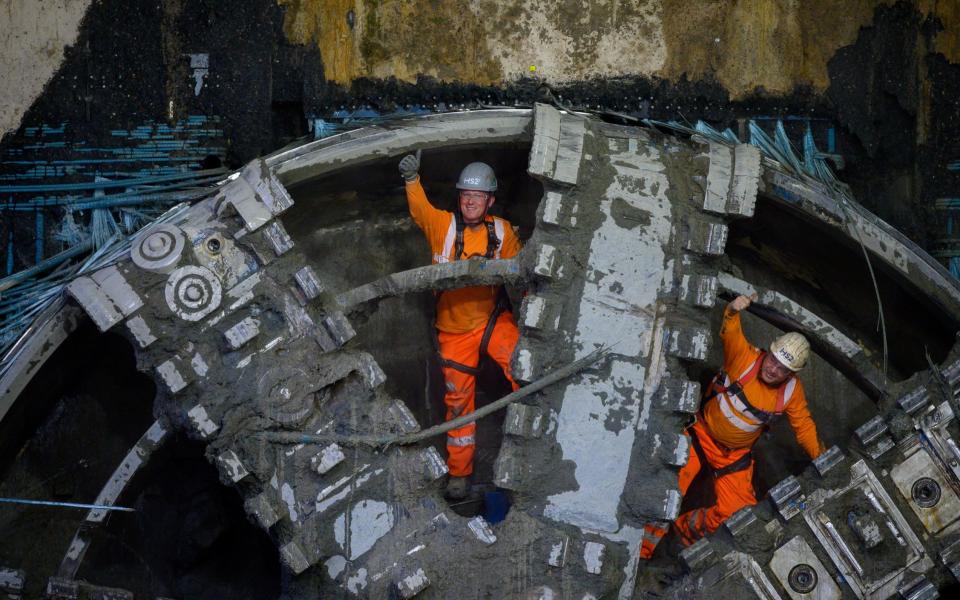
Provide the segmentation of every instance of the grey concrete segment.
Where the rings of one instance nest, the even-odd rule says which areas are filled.
[[[26,575],[24,570],[0,567],[0,591],[4,592],[18,599],[23,589]]]
[[[560,141],[561,131],[561,116],[559,110],[544,104],[536,104],[533,111],[534,129],[534,141],[530,152],[527,172],[532,176],[540,178],[552,178],[556,164]]]
[[[749,506],[739,510],[724,522],[724,526],[731,535],[735,537],[745,532],[749,526],[756,522],[757,520],[754,508]]]
[[[488,522],[483,517],[478,515],[468,521],[467,526],[477,539],[487,545],[492,545],[497,541],[497,537],[493,532]]]
[[[394,399],[389,406],[389,411],[395,422],[403,433],[413,433],[420,430],[420,426],[416,418],[410,410],[406,403],[398,399]]]
[[[717,277],[708,275],[692,275],[684,274],[681,279],[679,290],[679,299],[683,302],[696,306],[705,308],[709,308],[713,306],[716,300],[718,287],[718,281]]]
[[[865,446],[875,441],[890,429],[882,415],[876,415],[855,430],[855,435],[860,443]]]
[[[260,320],[253,317],[248,316],[228,329],[224,333],[224,337],[230,349],[236,351],[259,335],[260,331]]]
[[[832,469],[844,461],[845,455],[837,445],[831,447],[815,459],[814,458],[813,464],[818,473],[821,477],[825,476]]]
[[[555,165],[551,179],[559,183],[570,185],[577,185],[581,159],[583,152],[584,137],[586,130],[585,124],[586,118],[582,116],[567,113],[562,115],[559,141]]]
[[[518,320],[519,324],[527,329],[547,332],[556,330],[559,325],[561,303],[552,301],[542,295],[529,294],[523,299]]]
[[[243,222],[245,229],[249,232],[254,232],[272,219],[273,215],[269,208],[257,199],[255,189],[239,174],[220,188],[215,205],[220,207],[217,217],[227,217],[227,207],[231,207]]]
[[[347,317],[341,312],[335,312],[324,317],[322,324],[327,333],[334,342],[338,348],[343,346],[351,339],[356,336],[356,332]]]
[[[686,435],[667,433],[654,434],[655,444],[655,451],[657,455],[664,463],[675,466],[681,467],[687,463],[691,449],[689,439]]]
[[[916,388],[906,393],[897,400],[897,405],[902,409],[909,414],[914,414],[929,404],[929,393],[925,385],[921,385]]]
[[[309,265],[303,267],[295,273],[294,278],[300,290],[308,300],[312,300],[318,297],[323,291],[323,287],[320,283],[314,270]]]
[[[203,439],[209,438],[219,430],[220,426],[212,421],[203,405],[199,404],[187,411],[187,416],[195,432]]]
[[[677,489],[667,489],[664,494],[659,515],[652,515],[659,519],[669,521],[675,520],[679,516],[682,502],[682,497],[680,493]]]
[[[411,573],[401,575],[394,584],[394,589],[397,597],[403,600],[408,600],[415,597],[430,586],[430,581],[423,569],[418,567]]]
[[[703,210],[724,215],[727,211],[727,207],[733,174],[733,149],[728,145],[713,141],[709,141],[709,169],[707,174],[703,206]]]
[[[768,493],[771,501],[776,509],[785,520],[789,520],[802,510],[803,493],[799,480],[795,477],[791,475],[781,481],[771,488]]]
[[[282,213],[293,204],[293,200],[262,159],[256,159],[244,167],[239,173],[222,186],[216,200],[215,205],[221,207],[218,216],[224,214],[224,208],[228,205],[232,206],[243,221],[247,231],[253,232],[268,222],[275,216]]]
[[[761,169],[761,155],[758,148],[749,144],[738,144],[734,149],[734,169],[731,189],[726,208],[727,213],[733,216],[746,217],[751,217],[754,213],[759,184]]]
[[[179,358],[174,357],[165,361],[156,367],[157,373],[169,392],[176,394],[193,381],[190,371],[187,371]]]
[[[72,579],[57,577],[52,577],[48,580],[45,592],[48,598],[59,600],[79,600],[80,596],[80,582]]]
[[[287,514],[285,508],[273,501],[266,491],[255,496],[246,499],[244,505],[245,511],[254,517],[262,529],[267,530],[279,521]]]
[[[262,229],[262,235],[274,252],[277,257],[283,255],[294,247],[294,242],[285,229],[280,221],[275,220]]]
[[[557,227],[570,226],[575,226],[576,202],[571,200],[567,200],[563,194],[559,191],[548,191],[544,194],[537,211],[538,224]]]
[[[48,598],[58,600],[83,600],[87,599],[106,600],[134,600],[134,594],[127,590],[102,586],[94,585],[84,581],[76,581],[52,576],[48,581],[46,592]]]
[[[431,446],[421,451],[421,459],[423,463],[423,469],[424,479],[429,482],[434,481],[446,475],[449,471],[446,462],[435,447]]]
[[[700,384],[697,382],[669,377],[662,377],[655,395],[655,401],[658,407],[667,410],[680,413],[693,414],[699,410],[700,398]]]
[[[171,224],[156,224],[147,228],[131,242],[131,259],[134,264],[142,269],[157,273],[166,274],[173,270],[178,265],[185,246],[185,235],[181,229]]]
[[[233,483],[237,483],[249,475],[249,471],[242,463],[235,451],[231,450],[226,450],[217,456],[217,465],[220,471],[221,477],[225,480]]]
[[[940,597],[937,588],[924,575],[920,574],[899,589],[899,596],[905,600],[935,600]]]
[[[539,438],[541,435],[546,422],[542,409],[538,407],[519,403],[515,403],[508,406],[506,416],[504,422],[504,434],[516,436],[524,438]]]
[[[140,348],[145,348],[157,340],[145,320],[141,316],[137,315],[127,320],[126,325],[128,329]]]
[[[539,244],[530,251],[533,255],[532,266],[532,273],[538,277],[550,281],[558,279],[562,277],[562,266],[560,254],[555,247],[549,244]]]
[[[94,322],[100,331],[104,332],[123,319],[123,315],[95,281],[88,277],[77,277],[66,286],[67,293],[77,301]]]
[[[724,253],[728,233],[728,229],[725,224],[699,217],[690,217],[686,227],[686,235],[685,248],[695,253],[710,256],[718,256]]]
[[[498,486],[509,490],[518,491],[523,489],[524,479],[525,463],[520,449],[515,445],[504,445],[501,449],[496,459],[494,466],[494,481]]]
[[[717,558],[709,539],[702,538],[680,552],[679,558],[686,568],[692,572],[697,572],[703,570],[716,562]]]
[[[340,446],[336,442],[324,447],[319,453],[318,453],[311,458],[311,465],[318,474],[323,475],[327,473],[346,458],[345,454]]]
[[[524,383],[532,382],[538,378],[542,370],[535,357],[531,349],[527,344],[522,337],[511,361],[511,370],[516,381]]]
[[[97,283],[104,295],[112,302],[114,306],[124,317],[128,317],[143,306],[143,301],[127,282],[125,278],[115,266],[110,266],[93,273],[90,278]]]
[[[894,447],[895,443],[889,433],[889,426],[881,415],[877,415],[856,429],[854,434],[863,448],[873,459],[877,459],[889,450]]]
[[[604,555],[606,549],[603,544],[595,542],[587,542],[584,544],[583,555],[584,566],[586,572],[591,574],[598,575],[602,572]]]
[[[711,336],[710,332],[704,327],[686,327],[678,326],[670,330],[668,339],[667,350],[670,355],[683,359],[701,361],[707,358]]]
[[[563,568],[565,564],[568,549],[570,542],[569,537],[564,536],[550,543],[550,549],[547,560],[548,565],[557,568]]]
[[[312,566],[304,551],[296,541],[291,541],[280,548],[280,553],[283,563],[295,574],[301,574]]]
[[[285,188],[271,171],[266,161],[258,158],[250,162],[240,171],[240,175],[249,185],[254,192],[256,199],[263,203],[273,216],[280,215],[293,205],[293,200]]]

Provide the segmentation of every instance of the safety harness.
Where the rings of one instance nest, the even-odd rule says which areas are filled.
[[[772,422],[784,412],[785,405],[789,399],[786,395],[787,388],[794,376],[792,375],[778,387],[777,402],[773,411],[766,411],[758,408],[751,404],[742,388],[757,377],[767,352],[762,352],[753,363],[739,378],[728,385],[723,385],[730,380],[729,375],[721,369],[714,378],[712,387],[714,394],[708,400],[723,394],[735,397],[740,401],[753,418],[762,424],[767,429]],[[793,386],[789,386],[792,394]]]
[[[724,383],[731,381],[729,376],[722,368],[713,379],[712,386],[713,394],[704,400],[704,404],[715,397],[719,403],[724,401],[721,394],[737,398],[749,414],[760,423],[765,430],[769,428],[771,423],[784,412],[785,407],[790,398],[787,394],[788,386],[791,396],[795,385],[789,385],[794,376],[792,375],[778,387],[777,402],[773,411],[765,411],[751,404],[743,390],[744,386],[757,377],[767,352],[761,352],[748,369],[740,375],[738,379],[727,385]],[[715,478],[748,469],[752,465],[753,459],[752,449],[738,460],[724,467],[717,469],[711,468],[694,428],[688,428],[692,444],[700,460],[701,465],[711,470]]]
[[[480,358],[488,354],[488,346],[497,320],[502,312],[509,308],[509,299],[501,285],[495,306],[487,322],[481,341],[479,351]],[[490,259],[498,257],[501,240],[497,235],[497,223],[493,220],[484,220],[487,233],[487,248],[483,258]],[[479,360],[477,366],[469,366],[443,357],[440,353],[436,327],[434,327],[434,344],[442,366],[455,369],[468,374],[476,376],[480,373]],[[466,226],[459,211],[454,212],[455,236],[453,260],[460,260],[464,251],[464,233]]]
[[[496,225],[494,220],[484,220],[488,237],[487,244],[487,249],[484,258],[491,259],[495,257],[500,246],[501,242],[496,233]],[[454,260],[460,260],[464,250],[464,233],[466,225],[459,210],[454,213],[456,232]]]

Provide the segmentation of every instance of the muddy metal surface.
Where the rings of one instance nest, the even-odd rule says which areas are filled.
[[[901,591],[945,588],[952,580],[957,519],[955,387],[960,370],[950,349],[960,307],[960,292],[947,273],[884,223],[814,182],[797,180],[755,148],[677,136],[538,105],[534,110],[486,111],[405,120],[282,151],[244,167],[209,198],[172,214],[139,236],[128,259],[71,283],[68,294],[100,330],[122,333],[135,349],[137,368],[155,380],[154,423],[126,433],[129,452],[111,457],[97,502],[114,504],[149,485],[150,469],[182,435],[194,440],[250,520],[276,548],[285,596],[442,598],[468,593],[480,597],[642,597],[649,592],[684,597],[727,589],[735,597],[795,598],[815,578],[824,597],[888,597]],[[667,542],[649,565],[637,559],[644,524],[666,524],[682,510],[675,476],[691,451],[681,430],[698,407],[700,387],[718,361],[714,340],[716,315],[728,294],[758,290],[766,307],[792,319],[823,351],[805,379],[830,452],[813,467],[785,451],[790,433],[779,431],[764,445],[758,493],[770,492],[764,501],[679,557],[686,574],[676,570]],[[517,381],[528,383],[603,346],[608,352],[599,363],[506,409],[500,445],[486,468],[513,505],[499,523],[486,511],[463,517],[440,496],[447,467],[435,446],[359,443],[358,435],[390,439],[430,426],[428,290],[503,282],[516,292],[521,339],[511,365]],[[527,231],[524,251],[514,260],[418,267],[426,262],[417,233],[403,217],[402,191],[393,178],[397,157],[420,147],[428,158],[468,156],[482,147],[503,155],[505,179],[518,202],[507,209]],[[843,315],[844,293],[828,279],[784,277],[815,266],[798,258],[798,270],[782,269],[783,257],[763,250],[768,241],[745,226],[769,205],[792,207],[781,218],[873,255],[880,287],[925,299],[942,328],[921,338],[899,335],[906,317],[890,313],[890,356],[870,328]],[[99,536],[105,512],[94,510],[49,542],[64,553],[57,569],[37,564],[22,575],[59,598],[103,585],[190,597],[198,588],[131,580],[123,571],[94,568],[111,562]],[[214,548],[230,529],[218,523],[216,494],[204,493],[188,514],[211,517],[204,526],[182,529],[192,548]],[[315,433],[322,442],[279,443],[265,433]],[[350,191],[340,173],[370,168],[370,181]],[[760,344],[775,335],[769,326],[747,319],[747,332]],[[154,491],[138,502],[146,515],[164,516]],[[449,189],[450,172],[428,181],[428,194]],[[163,561],[161,549],[145,558],[147,566]],[[913,357],[930,352],[919,374]],[[191,582],[217,581],[196,571]],[[16,363],[9,377],[31,373]]]

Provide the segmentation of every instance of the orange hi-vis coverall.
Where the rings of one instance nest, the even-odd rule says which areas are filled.
[[[438,300],[436,325],[446,387],[446,421],[473,412],[475,408],[476,375],[452,367],[451,362],[475,368],[479,363],[482,338],[496,307],[499,286],[476,286],[443,291]],[[430,204],[418,178],[406,184],[406,193],[411,216],[424,233],[430,245],[434,264],[479,256],[486,256],[490,237],[487,226],[472,228],[467,226],[463,231],[463,253],[454,257],[457,235],[455,218],[452,212],[437,209]],[[518,388],[510,373],[509,361],[520,335],[510,313],[505,310],[495,319],[486,352],[500,367],[514,389]],[[460,477],[471,475],[473,468],[476,422],[449,432],[447,438],[449,475]],[[493,253],[493,258],[512,258],[520,251],[520,242],[507,220],[487,215],[486,221],[490,223],[500,245]]]
[[[689,460],[679,473],[680,494],[685,495],[690,485],[703,466],[703,459],[714,476],[716,504],[707,508],[699,508],[680,515],[673,524],[685,546],[714,531],[727,519],[742,508],[756,504],[752,481],[754,466],[751,449],[775,415],[785,413],[800,445],[812,460],[824,451],[817,434],[816,426],[809,412],[802,384],[795,375],[776,388],[761,382],[758,372],[765,353],[748,342],[742,332],[740,314],[727,308],[724,314],[720,334],[724,352],[724,369],[711,384],[701,416],[690,429],[688,436],[692,434]],[[666,533],[667,523],[648,523],[645,528],[640,557],[649,558],[659,541]]]

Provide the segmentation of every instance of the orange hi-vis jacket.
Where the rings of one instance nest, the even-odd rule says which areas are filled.
[[[418,177],[415,181],[406,183],[406,193],[411,216],[424,233],[430,246],[434,264],[458,259],[486,255],[488,235],[486,227],[466,227],[463,233],[463,256],[455,257],[456,222],[452,212],[437,209],[430,204]],[[437,306],[436,328],[449,333],[466,333],[486,324],[494,310],[499,286],[475,286],[444,291],[440,296]],[[485,220],[494,222],[496,236],[501,242],[493,258],[512,258],[519,252],[521,245],[509,222],[503,219],[488,215]]]
[[[717,443],[731,450],[751,447],[764,430],[764,424],[756,419],[736,395],[720,392],[708,400],[703,410],[703,418],[711,436]],[[747,373],[762,354],[760,350],[749,343],[742,332],[740,314],[727,308],[724,313],[720,336],[723,343],[724,357],[723,369],[728,381],[720,383],[727,386]],[[783,386],[783,411],[787,416],[799,444],[811,459],[816,458],[822,451],[815,424],[809,411],[802,384],[797,377],[791,377]],[[743,384],[743,392],[750,404],[757,409],[772,413],[777,407],[780,389],[764,384],[758,375]],[[715,381],[711,388],[711,393],[718,392]]]

